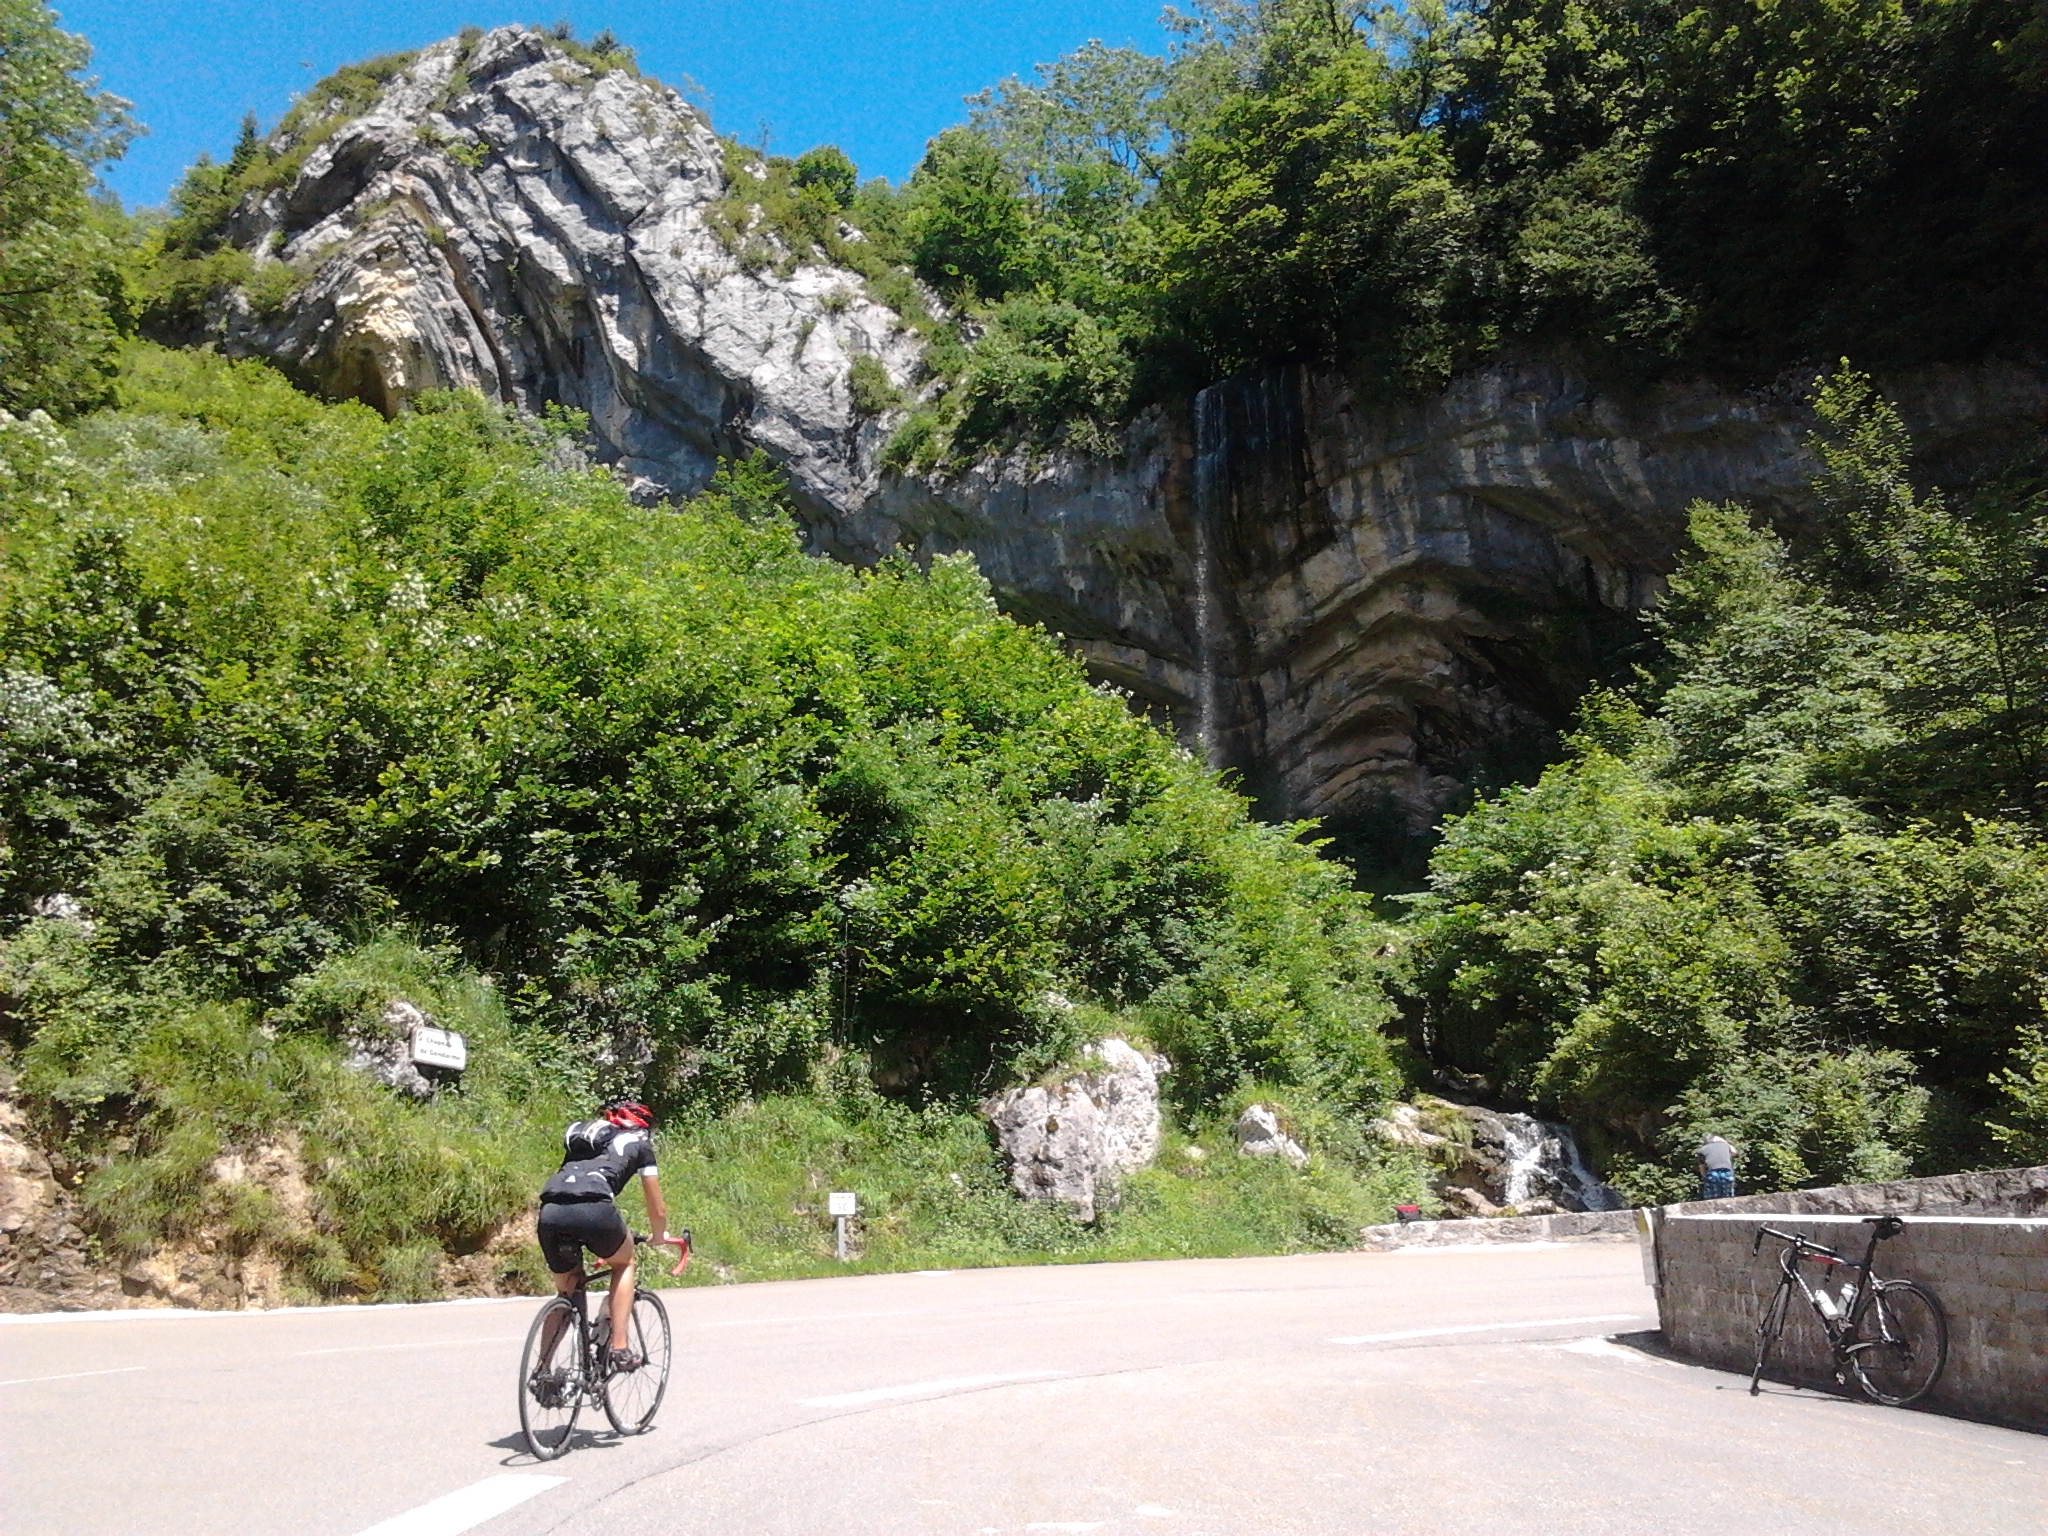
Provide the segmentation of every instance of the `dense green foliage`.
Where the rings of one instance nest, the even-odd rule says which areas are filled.
[[[337,1044],[393,995],[434,988],[502,1062],[386,1150],[471,1122],[477,1185],[424,1182],[389,1214],[334,1223],[349,1263],[374,1272],[406,1220],[452,1243],[474,1239],[474,1213],[511,1194],[532,1127],[511,1109],[607,1085],[702,1114],[848,1072],[910,1100],[950,1105],[1060,1063],[1092,1032],[1121,1027],[1173,1052],[1177,1099],[1199,1117],[1255,1076],[1294,1084],[1343,1115],[1369,1111],[1391,1091],[1375,922],[1295,831],[1251,823],[1243,803],[1037,633],[1004,620],[964,560],[857,572],[802,554],[772,473],[741,464],[685,509],[636,510],[608,472],[580,467],[566,425],[524,422],[470,396],[428,400],[398,421],[305,398],[263,367],[138,347],[122,376],[120,405],[65,430],[35,421],[5,425],[1,583],[0,1004],[23,1095],[86,1149],[131,1126],[148,1156],[115,1162],[100,1189],[114,1230],[143,1232],[226,1146],[283,1129],[329,1149],[376,1089],[338,1089]]]
[[[1822,387],[1821,536],[1802,558],[1737,508],[1697,507],[1693,545],[1659,614],[1666,659],[1634,697],[1596,697],[1566,762],[1450,824],[1419,907],[1411,959],[1415,1041],[1433,1057],[1604,1129],[1628,1187],[1645,1197],[1673,1194],[1700,1133],[1719,1128],[1747,1149],[1747,1176],[1764,1187],[1845,1181],[2046,1155],[2043,1029],[2048,1017],[2048,497],[2037,480],[1997,483],[1956,504],[1912,489],[1900,424],[1864,381],[1845,372]]]
[[[1165,58],[1094,44],[972,99],[969,122],[939,135],[904,186],[868,183],[833,145],[790,160],[732,143],[711,225],[746,266],[784,271],[815,257],[849,268],[926,339],[929,380],[892,446],[891,462],[944,469],[1021,441],[1111,451],[1134,410],[1253,366],[1304,360],[1342,367],[1379,394],[1429,389],[1457,370],[1524,347],[1561,348],[1617,381],[1679,369],[1757,381],[1793,364],[1847,354],[1872,367],[2043,354],[2048,249],[2048,34],[2028,0],[1625,0],[1209,0],[1167,18],[1176,36]],[[248,131],[228,163],[193,168],[143,282],[154,335],[198,336],[207,303],[232,286],[274,304],[294,275],[220,242],[235,202],[292,174],[308,150],[359,111],[406,55],[345,69],[313,90],[269,138]],[[589,72],[632,67],[630,52],[607,37],[585,46],[557,27],[553,44]]]
[[[1052,441],[1077,424],[1092,447],[1135,406],[1262,363],[1302,360],[1339,364],[1379,391],[1414,390],[1517,346],[1561,346],[1620,378],[1705,368],[1750,381],[1801,361],[1850,354],[1869,367],[2043,353],[2048,254],[2048,34],[2029,0],[1793,0],[1627,0],[1423,0],[1400,6],[1308,0],[1216,0],[1183,19],[1169,59],[1091,46],[978,99],[971,125],[941,136],[899,197],[896,255],[975,318],[981,340],[915,429],[917,457],[936,463],[1024,437]],[[1086,383],[1047,390],[1045,376],[1063,372]]]
[[[38,409],[62,415],[105,399],[117,324],[123,319],[119,220],[91,199],[94,166],[119,156],[132,129],[122,102],[95,89],[95,82],[81,77],[90,55],[84,40],[58,30],[54,14],[39,0],[0,0],[0,410],[22,413]]]

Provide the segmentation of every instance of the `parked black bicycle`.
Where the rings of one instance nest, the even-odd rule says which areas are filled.
[[[1758,1343],[1750,1390],[1756,1396],[1771,1353],[1781,1335],[1795,1288],[1805,1297],[1828,1340],[1836,1380],[1846,1387],[1852,1378],[1864,1395],[1884,1405],[1903,1406],[1921,1399],[1938,1382],[1948,1359],[1948,1326],[1938,1298],[1917,1282],[1879,1277],[1872,1268],[1878,1244],[1898,1234],[1906,1224],[1896,1216],[1864,1218],[1873,1230],[1862,1261],[1850,1259],[1805,1235],[1761,1227],[1752,1244],[1754,1254],[1767,1236],[1787,1244],[1779,1259],[1782,1279],[1757,1322]],[[1811,1283],[1801,1265],[1812,1264],[1819,1273]],[[1828,1289],[1838,1271],[1842,1278],[1838,1290]]]
[[[573,1293],[551,1297],[534,1320],[521,1354],[518,1398],[522,1427],[530,1452],[539,1460],[556,1459],[569,1449],[579,1415],[586,1406],[601,1406],[616,1433],[639,1435],[651,1427],[666,1389],[672,1359],[671,1334],[665,1307],[655,1292],[636,1285],[629,1319],[628,1349],[638,1363],[625,1370],[617,1369],[609,1351],[608,1268],[585,1268]],[[689,1263],[691,1235],[687,1228],[680,1235],[678,1272]],[[635,1245],[647,1245],[651,1239],[636,1232]]]

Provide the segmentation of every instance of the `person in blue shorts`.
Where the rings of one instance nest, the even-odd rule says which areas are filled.
[[[1696,1160],[1702,1176],[1702,1199],[1710,1200],[1731,1197],[1736,1193],[1735,1170],[1736,1148],[1718,1133],[1709,1135],[1697,1149]]]

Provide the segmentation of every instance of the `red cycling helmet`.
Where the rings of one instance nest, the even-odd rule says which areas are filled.
[[[628,1099],[620,1099],[607,1104],[601,1112],[603,1118],[613,1125],[630,1128],[651,1128],[654,1124],[654,1114],[644,1103]]]

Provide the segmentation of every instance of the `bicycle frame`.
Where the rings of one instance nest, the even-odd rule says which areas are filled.
[[[572,1303],[578,1326],[586,1342],[586,1359],[596,1361],[610,1338],[608,1308],[601,1303],[594,1311],[590,1305],[592,1297],[608,1298],[617,1271],[602,1264],[583,1266],[574,1290],[561,1294]],[[685,1227],[674,1243],[680,1254],[679,1262],[669,1273],[679,1275],[688,1267],[693,1251],[693,1233]],[[635,1265],[637,1269],[639,1251],[654,1244],[647,1234],[631,1233],[635,1246]],[[545,1358],[551,1360],[560,1343],[560,1334],[545,1344]],[[586,1385],[593,1399],[601,1384],[601,1377],[594,1373]]]
[[[1824,1331],[1832,1354],[1839,1359],[1870,1343],[1860,1338],[1861,1326],[1876,1294],[1872,1273],[1877,1245],[1902,1230],[1904,1223],[1895,1216],[1872,1218],[1872,1232],[1862,1260],[1846,1259],[1838,1250],[1815,1242],[1805,1235],[1761,1227],[1753,1241],[1752,1252],[1757,1253],[1765,1236],[1787,1243],[1779,1258],[1783,1284],[1795,1284]],[[1847,1311],[1836,1311],[1820,1302],[1821,1288],[1810,1283],[1798,1267],[1803,1259],[1848,1272],[1855,1287],[1854,1299]]]

